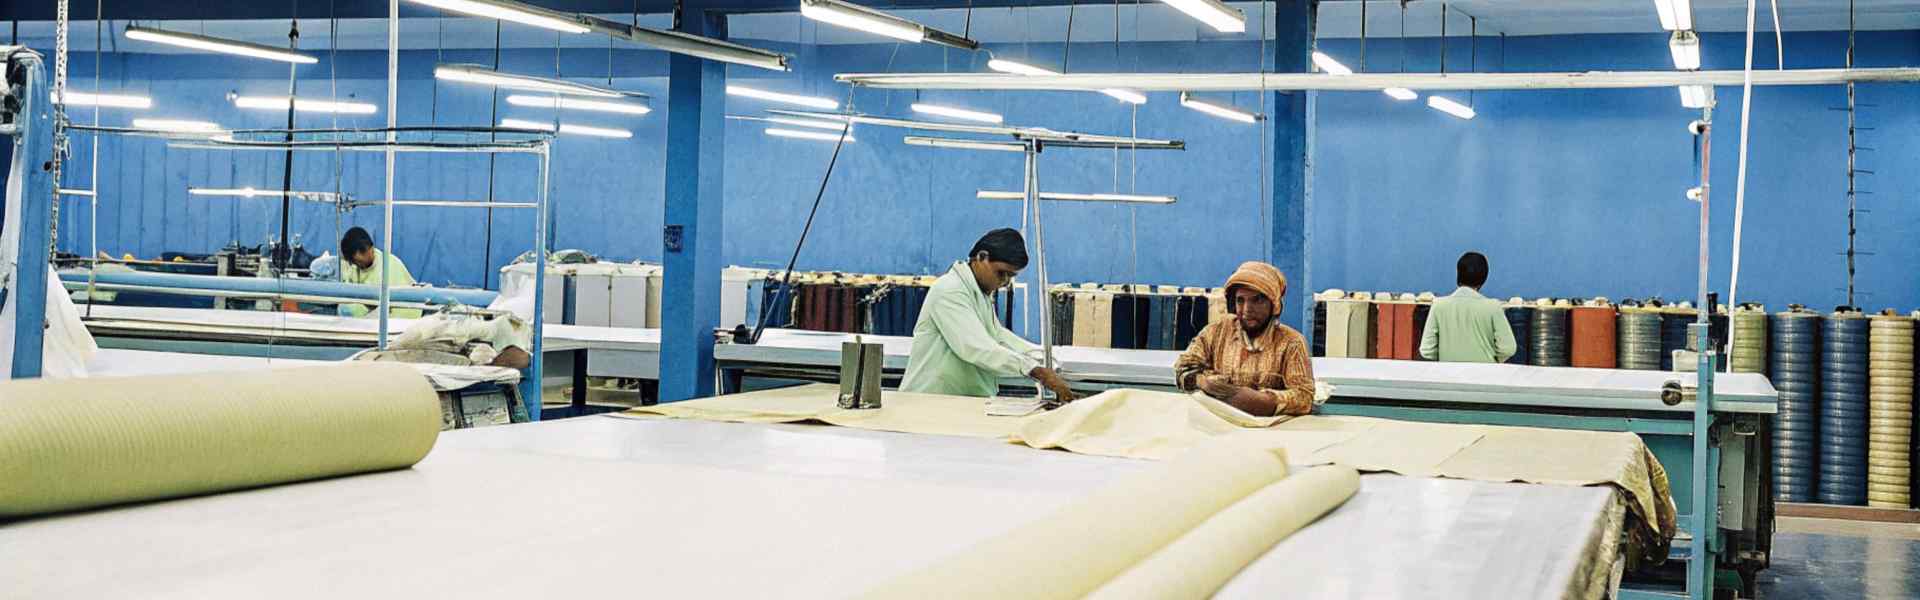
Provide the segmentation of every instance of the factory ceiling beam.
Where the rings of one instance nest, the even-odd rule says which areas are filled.
[[[299,2],[297,15],[293,15],[286,4],[251,0],[202,0],[194,2],[157,2],[150,0],[105,0],[103,11],[107,18],[118,20],[206,20],[283,19],[294,16],[304,19],[323,19],[386,18],[387,2],[380,0],[340,0],[332,5],[321,2]],[[633,0],[534,0],[535,4],[557,11],[594,14],[627,14],[636,10]],[[798,12],[798,0],[713,0],[701,3],[703,10],[731,13]],[[0,21],[53,21],[54,2],[0,2]],[[964,0],[900,0],[886,6],[887,10],[967,8],[970,4]],[[975,8],[1001,8],[1039,6],[1068,6],[1071,0],[977,0],[970,5]],[[675,4],[672,0],[643,0],[637,5],[640,14],[671,14]],[[401,10],[402,18],[444,16],[437,11],[426,7],[408,6]],[[76,3],[76,15],[90,19],[91,4],[81,7]]]
[[[1420,90],[1627,89],[1703,85],[1741,86],[1743,72],[1736,70],[1717,71],[1607,71],[1540,73],[1357,73],[1343,76],[1320,73],[1145,73],[1022,75],[990,73],[939,73],[839,74],[835,80],[861,86],[891,89],[1018,90],[1094,91],[1115,86],[1141,91],[1194,91],[1215,92],[1260,90],[1377,91],[1392,87]],[[1753,85],[1821,85],[1881,82],[1920,82],[1920,68],[1754,70]]]

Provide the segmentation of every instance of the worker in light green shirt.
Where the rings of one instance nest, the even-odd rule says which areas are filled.
[[[1030,377],[1053,392],[1060,400],[1069,401],[1075,398],[1065,381],[1053,370],[1041,364],[1037,347],[1004,328],[994,317],[992,293],[1010,284],[1014,276],[1029,263],[1022,236],[1015,230],[1002,228],[989,232],[975,243],[967,261],[956,262],[929,290],[913,332],[913,345],[901,391],[991,398],[997,394],[1000,377]]]
[[[1503,363],[1517,352],[1517,343],[1501,302],[1482,296],[1479,291],[1488,278],[1489,269],[1486,257],[1478,252],[1468,252],[1459,259],[1456,266],[1458,287],[1451,295],[1434,301],[1423,331],[1420,354],[1425,359],[1452,362]]]
[[[383,252],[375,248],[370,235],[365,229],[356,226],[349,229],[343,236],[340,243],[343,258],[340,269],[341,282],[377,286],[381,285],[381,269],[374,266],[380,263],[391,272],[387,284],[390,290],[414,285],[414,279],[403,262],[399,258]],[[373,305],[340,304],[339,309],[341,316],[364,317],[373,311]],[[392,308],[389,315],[394,318],[418,318],[422,316],[422,310],[406,308]]]

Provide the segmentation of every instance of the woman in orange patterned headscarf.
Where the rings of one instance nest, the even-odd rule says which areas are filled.
[[[1304,336],[1276,320],[1283,307],[1287,281],[1278,269],[1264,262],[1244,262],[1227,281],[1225,295],[1232,318],[1208,324],[1193,340],[1174,365],[1176,384],[1183,391],[1201,391],[1256,416],[1305,415],[1314,409],[1315,382]]]

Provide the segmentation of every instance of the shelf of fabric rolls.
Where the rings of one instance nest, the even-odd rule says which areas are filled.
[[[1752,434],[1765,441],[1754,448],[1767,455],[1760,483],[1780,514],[1920,523],[1920,489],[1910,471],[1920,452],[1914,438],[1915,328],[1920,312],[1867,315],[1847,306],[1825,314],[1795,306],[1777,313],[1749,303],[1732,310],[1719,305],[1710,316],[1710,341],[1721,358],[1720,371],[1731,375],[1758,374],[1778,393],[1777,412]],[[1633,302],[1513,299],[1504,306],[1519,348],[1507,363],[1579,371],[1598,369],[1617,371],[1688,372],[1696,360],[1686,326],[1699,318],[1698,309],[1687,303]],[[1415,361],[1432,295],[1348,293],[1331,290],[1316,296],[1312,338],[1315,357]],[[1648,438],[1659,455],[1668,444]],[[1737,330],[1729,347],[1729,323]],[[1684,464],[1662,456],[1663,464]]]

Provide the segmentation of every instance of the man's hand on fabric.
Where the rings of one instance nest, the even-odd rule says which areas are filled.
[[[1045,367],[1036,367],[1028,375],[1047,389],[1052,391],[1060,402],[1070,402],[1077,399],[1067,382],[1053,370]]]
[[[1224,401],[1229,401],[1236,395],[1249,389],[1233,384],[1227,377],[1220,375],[1206,375],[1201,377],[1199,384],[1199,389],[1213,398]]]

